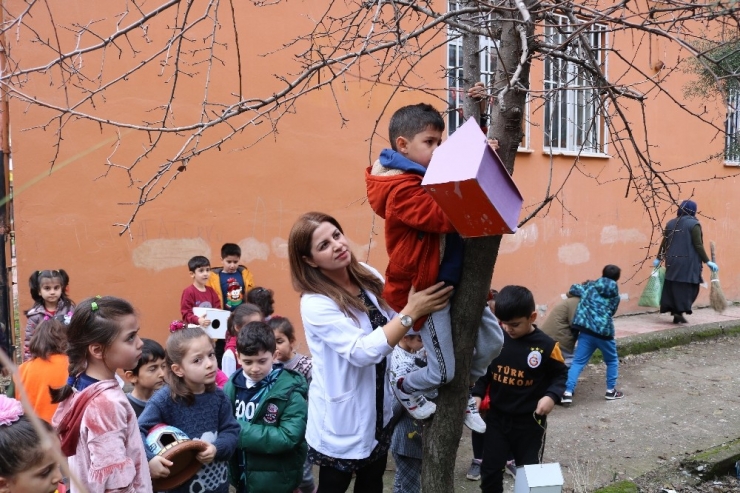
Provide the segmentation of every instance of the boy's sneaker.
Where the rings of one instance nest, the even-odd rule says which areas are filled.
[[[405,393],[399,386],[396,381],[392,383],[392,388],[396,397],[413,418],[421,420],[429,418],[436,410],[436,404],[428,401],[424,396],[420,394],[417,396]]]
[[[560,403],[565,406],[570,405],[573,401],[573,395],[571,392],[565,391],[562,396],[561,399]]]
[[[512,476],[512,477],[516,478],[516,465],[514,460],[510,460],[509,462],[508,460],[505,466],[505,472]]]
[[[470,429],[478,433],[485,433],[486,429],[486,425],[484,421],[481,417],[477,409],[475,399],[470,395],[467,407],[465,411],[464,420],[464,424]]]
[[[473,481],[479,481],[481,478],[481,463],[479,460],[473,459],[471,463],[470,467],[466,475],[466,479]]]
[[[615,389],[611,390],[612,391],[607,390],[605,394],[605,399],[608,400],[612,400],[621,399],[625,396],[622,392]]]

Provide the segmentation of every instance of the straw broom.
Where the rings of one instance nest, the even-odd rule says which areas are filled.
[[[721,313],[729,306],[720,285],[717,272],[711,271],[710,301],[710,305],[716,312]],[[716,259],[715,245],[714,241],[710,241],[710,247],[712,262],[716,262],[715,257]]]

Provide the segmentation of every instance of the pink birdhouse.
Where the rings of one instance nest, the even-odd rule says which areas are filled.
[[[489,236],[516,232],[523,201],[522,195],[498,156],[490,147],[485,136],[472,117],[435,150],[423,180],[422,185],[432,196],[462,236],[469,237]]]

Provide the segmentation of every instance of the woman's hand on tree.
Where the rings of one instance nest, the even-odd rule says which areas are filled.
[[[402,312],[415,320],[421,317],[440,310],[444,308],[448,303],[453,291],[453,286],[444,287],[444,282],[440,282],[428,288],[418,292],[412,287],[409,293],[408,303]]]

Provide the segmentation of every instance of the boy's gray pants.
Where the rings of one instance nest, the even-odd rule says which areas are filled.
[[[402,386],[405,392],[414,394],[435,389],[447,383],[454,377],[455,369],[454,349],[452,339],[452,330],[450,314],[451,304],[448,304],[445,308],[430,315],[419,333],[422,339],[427,355],[427,366],[411,372],[405,375]],[[480,377],[486,373],[488,367],[494,358],[498,356],[503,346],[503,332],[487,304],[483,311],[477,337],[470,371],[471,385]]]

